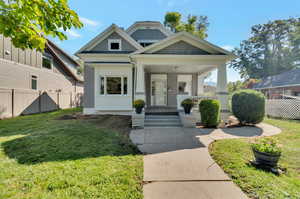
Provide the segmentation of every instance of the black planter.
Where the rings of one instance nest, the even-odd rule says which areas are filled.
[[[190,114],[191,112],[192,106],[186,106],[188,105],[184,106],[183,106],[185,114]]]
[[[264,165],[272,167],[277,167],[277,164],[281,155],[275,155],[267,153],[257,151],[253,149],[252,151],[253,151],[255,159],[258,164]]]
[[[141,114],[143,109],[143,107],[137,107],[136,106],[135,111],[137,114]]]

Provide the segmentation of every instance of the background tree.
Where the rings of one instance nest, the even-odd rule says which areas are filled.
[[[291,18],[286,20],[278,20],[272,21],[266,24],[261,24],[253,26],[251,30],[251,37],[247,40],[242,41],[239,48],[234,49],[234,53],[240,57],[232,62],[231,62],[230,66],[235,69],[238,70],[242,78],[251,78],[260,79],[268,76],[275,75],[288,70],[296,68],[300,65],[300,49],[299,51],[300,37],[299,31],[300,23],[300,19]]]
[[[165,16],[164,25],[168,28],[173,32],[177,32],[184,31],[191,33],[197,36],[202,39],[204,39],[208,36],[207,33],[207,29],[209,25],[207,16],[202,16],[188,15],[187,20],[186,22],[181,21],[181,19],[182,15],[178,12],[167,12]]]
[[[69,8],[67,0],[0,0],[0,34],[2,34],[6,37],[10,37],[14,46],[23,49],[27,48],[40,50],[44,49],[46,41],[46,36],[58,37],[61,41],[67,39],[67,36],[61,31],[73,28],[80,28],[84,25],[80,21],[78,15],[74,11]]]

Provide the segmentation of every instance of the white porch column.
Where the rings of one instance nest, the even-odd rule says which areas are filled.
[[[205,73],[203,74],[199,74],[198,77],[198,95],[200,96],[204,94],[204,80],[207,74]]]
[[[228,102],[229,104],[228,100],[227,81],[227,73],[226,64],[224,64],[219,67],[218,66],[217,81],[217,85],[216,94],[219,101],[220,99],[221,109],[221,119],[226,122],[228,118],[230,111],[229,112]]]
[[[135,96],[135,100],[137,99],[141,99],[145,101],[145,78],[144,65],[140,64],[142,63],[137,63],[136,66],[136,87]]]

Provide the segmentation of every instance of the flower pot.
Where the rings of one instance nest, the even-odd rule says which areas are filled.
[[[143,109],[143,107],[137,107],[136,106],[135,111],[137,114],[141,114]]]
[[[185,114],[190,114],[191,112],[192,106],[183,106]]]
[[[278,155],[271,154],[258,151],[253,149],[252,151],[253,151],[255,159],[258,164],[260,164],[272,167],[276,167],[278,162],[281,155],[280,154]]]

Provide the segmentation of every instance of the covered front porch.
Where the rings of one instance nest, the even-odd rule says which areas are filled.
[[[217,69],[217,86],[215,96],[210,96],[208,97],[220,99],[223,113],[228,112],[227,74],[226,69],[226,56],[222,55],[216,55],[212,56],[206,55],[134,55],[136,62],[135,68],[134,99],[143,99],[146,103],[145,113],[166,112],[176,112],[182,109],[180,105],[182,101],[187,98],[191,98],[196,101],[203,98],[208,98],[204,92],[204,78],[213,70]]]

